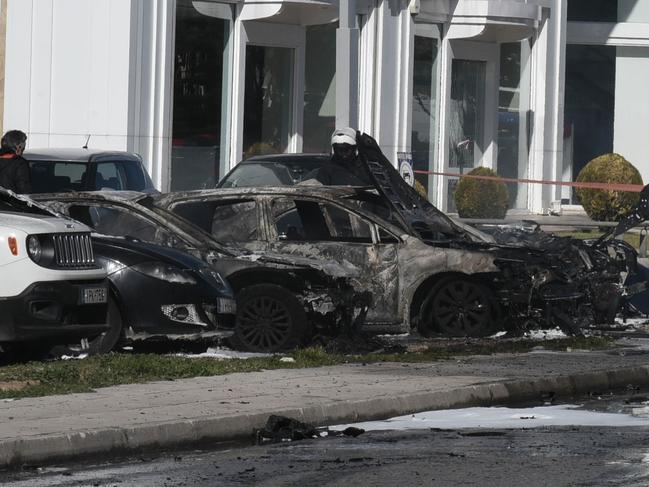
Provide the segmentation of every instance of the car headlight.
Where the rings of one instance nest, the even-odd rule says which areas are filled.
[[[227,281],[216,271],[209,267],[203,267],[200,271],[207,281],[215,287],[218,291],[222,293],[233,294],[231,287]]]
[[[38,237],[34,235],[30,235],[27,239],[27,251],[29,256],[35,263],[39,263],[41,259],[42,255],[42,247],[40,241]]]
[[[132,266],[132,269],[138,272],[153,278],[179,284],[196,284],[196,280],[186,271],[174,266],[160,262],[146,262]]]

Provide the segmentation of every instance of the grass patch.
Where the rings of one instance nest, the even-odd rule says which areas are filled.
[[[221,360],[210,358],[193,358],[168,355],[142,354],[124,354],[114,353],[89,357],[82,360],[60,360],[9,365],[0,368],[0,383],[21,383],[25,386],[19,390],[0,389],[0,398],[13,398],[41,396],[79,392],[89,392],[97,388],[123,384],[139,383],[228,374],[238,372],[249,372],[273,369],[289,369],[335,365],[346,363],[403,362],[410,363],[439,361],[462,355],[526,352],[538,346],[555,350],[576,349],[606,349],[615,345],[612,339],[598,337],[534,340],[455,341],[442,340],[431,343],[423,351],[389,354],[342,355],[326,353],[320,346],[298,350],[291,355],[295,362],[282,362],[280,356],[262,358]]]

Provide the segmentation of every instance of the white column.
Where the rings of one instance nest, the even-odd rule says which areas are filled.
[[[554,9],[544,8],[538,36],[534,44],[532,54],[532,77],[531,108],[533,113],[532,134],[530,157],[530,177],[534,179],[561,180],[563,165],[563,128],[565,72],[565,49],[567,0],[556,0]],[[539,213],[550,207],[550,202],[561,198],[561,186],[532,184],[529,189],[528,206],[532,212]]]
[[[356,25],[356,0],[339,0],[339,27],[336,32],[336,127],[349,126],[358,127],[358,63],[359,41],[359,31]]]
[[[155,2],[136,1],[132,3],[130,73],[129,108],[129,148],[141,154],[156,186],[163,191],[169,190],[170,181],[170,168],[173,91],[173,60],[175,13],[175,2],[171,0],[159,0]]]

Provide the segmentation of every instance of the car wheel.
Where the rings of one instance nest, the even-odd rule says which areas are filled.
[[[430,292],[422,307],[423,313],[419,331],[427,336],[437,332],[447,336],[459,337],[463,336],[474,337],[486,336],[494,330],[494,302],[490,291],[484,286],[470,279],[464,278],[448,278],[439,282]]]
[[[235,332],[233,339],[233,346],[247,351],[262,352],[275,352],[294,348],[302,343],[307,333],[307,325],[306,314],[302,306],[293,293],[282,287],[274,284],[256,284],[243,289],[236,295],[237,309]]]
[[[115,297],[110,293],[108,301],[107,320],[109,327],[109,329],[89,342],[88,352],[91,354],[102,354],[111,352],[119,342],[122,337],[122,333],[123,323],[121,314]]]

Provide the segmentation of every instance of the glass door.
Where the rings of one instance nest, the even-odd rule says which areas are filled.
[[[498,65],[499,53],[497,44],[454,40],[450,42],[450,74],[446,113],[446,128],[445,172],[463,174],[478,166],[494,167],[497,142],[497,125]],[[443,201],[446,211],[455,212],[454,192],[459,178],[446,178],[446,188],[442,188],[444,196]]]
[[[243,21],[236,65],[237,77],[235,84],[233,120],[234,133],[232,140],[233,149],[230,164],[233,165],[244,159],[260,154],[298,152],[302,149],[302,131],[304,99],[304,71],[305,27],[269,22]]]
[[[247,45],[246,50],[244,102],[243,127],[243,148],[244,158],[259,154],[287,152],[293,128],[292,117],[294,99],[293,95],[294,49],[282,47]]]

